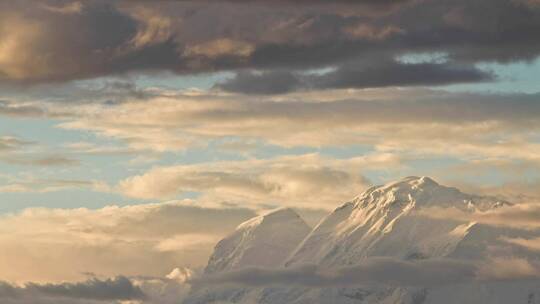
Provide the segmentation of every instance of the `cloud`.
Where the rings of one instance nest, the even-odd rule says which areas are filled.
[[[144,99],[154,96],[152,87],[143,89],[128,78],[101,78],[97,79],[63,83],[47,83],[30,85],[18,83],[4,83],[0,82],[0,87],[3,100],[0,101],[0,114],[10,117],[31,119],[34,118],[46,118],[63,119],[72,117],[73,113],[66,111],[60,107],[55,105],[64,103],[67,104],[85,104],[94,103],[108,105],[112,105],[121,103],[125,100],[134,99]]]
[[[7,162],[11,164],[23,165],[36,166],[71,166],[80,164],[78,160],[65,157],[61,156],[45,156],[36,158],[20,157],[13,156],[9,157],[1,157],[0,155],[0,160]]]
[[[490,210],[484,212],[480,211],[470,212],[460,210],[453,208],[437,208],[439,207],[428,208],[420,211],[421,215],[433,218],[446,219],[454,219],[458,221],[475,222],[482,224],[503,227],[522,229],[527,229],[531,230],[540,228],[540,204],[530,204],[521,204],[509,205]]]
[[[277,286],[318,288],[323,287],[341,287],[369,285],[411,287],[435,287],[456,284],[463,284],[515,280],[538,280],[540,272],[537,265],[526,260],[513,258],[503,260],[497,259],[484,262],[463,261],[448,259],[441,259],[414,261],[406,261],[390,258],[379,257],[367,259],[356,265],[338,268],[326,268],[314,265],[307,265],[290,268],[271,269],[261,268],[249,268],[209,275],[197,275],[189,269],[175,269],[166,277],[138,276],[128,277],[120,276],[110,279],[99,279],[94,277],[85,281],[57,283],[29,283],[16,285],[0,281],[0,299],[7,304],[105,304],[121,302],[148,304],[176,304],[189,294],[192,283],[196,287],[218,285],[238,285],[248,287],[273,287]]]
[[[42,6],[47,10],[57,13],[62,14],[77,14],[81,13],[84,7],[82,3],[83,2],[75,1],[74,2],[68,3],[64,5],[60,6],[53,6],[45,4]]]
[[[150,7],[137,6],[132,12],[132,16],[138,23],[138,30],[134,37],[132,37],[129,43],[134,49],[139,49],[158,44],[167,42],[172,37],[172,26],[173,20],[166,16],[160,14]]]
[[[175,304],[182,303],[183,299],[189,294],[191,286],[182,280],[180,276],[172,277],[169,274],[166,278],[158,277],[137,277],[131,278],[134,284],[140,288],[144,293],[146,297],[140,304]],[[194,271],[183,268],[186,274],[194,275]],[[171,274],[177,273],[174,271],[179,269],[177,267]]]
[[[278,0],[274,2],[279,2],[282,4],[302,5],[306,4],[331,4],[336,3],[357,4],[364,5],[362,4],[377,5],[385,6],[387,5],[398,4],[410,1],[411,0],[299,0]],[[264,5],[268,5],[268,2],[261,0],[206,0],[209,2],[213,2],[250,3],[259,3]],[[180,0],[178,1],[184,1]]]
[[[0,153],[8,151],[11,151],[19,149],[27,145],[31,144],[31,142],[27,141],[11,136],[1,136],[0,139]]]
[[[13,165],[44,166],[70,166],[79,164],[78,160],[69,158],[61,155],[51,155],[38,151],[25,151],[29,148],[35,148],[37,143],[21,139],[21,138],[10,136],[0,136],[0,161]]]
[[[133,277],[118,276],[113,278],[101,279],[94,277],[83,281],[56,283],[40,283],[30,282],[23,284],[14,284],[0,281],[0,302],[7,304],[99,304],[126,303],[149,304],[172,304],[179,303],[189,292],[190,286],[179,280],[160,277],[139,276]]]
[[[535,252],[540,252],[540,237],[536,238],[527,239],[521,238],[506,238],[503,240],[511,244],[517,245]]]
[[[533,59],[540,54],[540,45],[533,34],[540,28],[538,8],[529,1],[484,0],[473,3],[469,1],[331,1],[282,1],[269,5],[261,1],[174,1],[167,2],[129,1],[94,1],[90,2],[70,1],[60,4],[51,0],[34,5],[6,2],[1,5],[0,31],[2,42],[0,49],[0,78],[9,83],[57,82],[138,72],[167,71],[182,74],[244,69],[272,70],[277,69],[302,70],[340,65],[350,60],[365,58],[374,62],[380,60],[380,53],[391,57],[413,52],[446,52],[451,60],[465,67],[459,70],[429,66],[417,66],[438,77],[439,83],[459,81],[478,81],[486,76],[474,69],[474,63],[486,61],[506,62]],[[393,82],[406,84],[411,67],[406,67]],[[383,64],[373,70],[378,76],[389,70]]]
[[[85,272],[91,271],[101,276],[110,277],[119,275],[130,276],[147,276],[162,277],[176,267],[185,266],[197,267],[205,264],[214,246],[210,239],[217,240],[236,228],[238,224],[256,215],[253,210],[216,204],[214,208],[199,207],[191,202],[173,202],[169,203],[136,205],[123,207],[111,206],[99,209],[62,209],[30,208],[18,213],[0,215],[0,247],[5,248],[0,253],[0,266],[3,270],[0,279],[15,282],[26,281],[45,282],[82,280]]]
[[[296,92],[284,95],[261,96],[193,91],[176,92],[157,90],[145,98],[130,97],[121,102],[111,104],[35,102],[29,104],[46,108],[52,112],[62,111],[65,115],[58,126],[70,130],[90,131],[102,136],[119,140],[118,146],[94,146],[82,143],[69,146],[63,151],[66,159],[75,159],[72,155],[136,154],[141,158],[158,158],[161,152],[176,152],[194,148],[217,147],[222,150],[241,149],[245,158],[260,157],[258,152],[279,147],[300,147],[309,151],[330,146],[352,148],[359,144],[369,150],[357,153],[399,159],[399,162],[389,162],[387,167],[390,171],[396,163],[400,169],[412,160],[431,158],[458,159],[462,167],[436,172],[439,177],[463,174],[479,174],[482,161],[490,161],[489,170],[503,170],[506,177],[511,167],[504,163],[522,163],[524,167],[533,168],[540,163],[540,146],[534,132],[540,128],[538,94],[453,93],[437,90],[385,88]],[[174,186],[172,169],[164,172],[163,180],[169,175],[171,183],[160,185],[167,190],[157,194],[155,186],[147,194],[144,186],[136,193],[127,188],[121,191],[136,198],[174,197],[182,192],[216,192],[207,186],[186,184],[202,181],[187,181],[191,177],[203,174],[207,184],[222,178],[221,185],[235,178],[242,178],[236,186],[252,187],[244,193],[250,193],[251,202],[262,200],[282,201],[285,193],[264,187],[271,185],[281,185],[281,181],[266,183],[260,180],[259,172],[250,172],[251,176],[215,175],[223,172],[201,167],[181,167],[188,174],[182,182],[183,188]],[[534,195],[534,182],[512,185],[522,180],[522,173],[516,173],[504,181],[509,183],[495,189],[479,189],[494,194],[525,194]],[[26,162],[46,157],[52,153],[24,156]],[[227,192],[244,201],[247,197],[239,197],[229,184]],[[343,191],[339,190],[338,198],[346,199]],[[262,197],[263,193],[271,193],[270,197]],[[224,172],[233,173],[230,168]]]
[[[71,79],[75,75],[79,77],[87,77],[105,72],[107,63],[112,54],[112,50],[136,32],[136,24],[134,20],[122,14],[112,5],[108,5],[103,0],[90,3],[86,3],[76,10],[66,11],[66,7],[54,9],[46,3],[39,3],[43,5],[2,4],[0,30],[3,42],[0,48],[0,74],[4,79],[12,81],[54,81]]]
[[[63,106],[64,111],[73,111],[76,117],[67,120],[59,126],[67,129],[90,130],[102,135],[124,140],[133,150],[176,151],[192,147],[204,146],[215,139],[234,138],[240,141],[254,141],[287,147],[299,147],[344,146],[358,144],[371,145],[378,151],[408,153],[424,155],[456,155],[468,158],[491,158],[538,159],[538,144],[531,132],[540,127],[538,119],[540,112],[537,94],[499,94],[450,93],[441,91],[423,90],[382,89],[370,90],[332,91],[332,94],[297,93],[284,96],[254,98],[235,94],[209,93],[193,93],[187,92],[122,103],[116,106],[93,105],[79,106],[71,110]]]
[[[515,159],[511,157],[488,158],[469,160],[445,167],[443,172],[437,172],[432,174],[443,177],[445,183],[452,185],[468,193],[475,193],[480,195],[495,196],[501,199],[515,203],[528,203],[540,201],[540,185],[535,177],[524,181],[523,176],[535,176],[535,174],[540,168],[540,162],[536,158],[526,159]],[[500,179],[496,181],[487,182],[486,177],[500,175]]]
[[[141,289],[133,284],[128,278],[119,276],[113,279],[102,280],[96,279],[91,279],[83,282],[73,283],[65,283],[55,284],[51,283],[45,284],[28,283],[22,286],[14,286],[4,282],[0,282],[0,297],[3,303],[53,303],[57,301],[56,303],[89,303],[92,301],[98,301],[101,303],[120,300],[141,300],[145,299],[145,295]]]
[[[38,179],[30,177],[22,178],[8,177],[6,183],[0,186],[0,193],[41,193],[61,191],[61,190],[77,188],[79,189],[84,188],[97,190],[102,189],[106,186],[97,181],[58,179]]]
[[[185,56],[191,56],[195,57],[200,56],[204,58],[218,58],[223,56],[242,57],[246,57],[250,55],[254,50],[254,46],[246,42],[241,41],[237,41],[229,39],[217,39],[219,40],[210,41],[202,44],[190,46],[186,48],[184,52]]]
[[[307,88],[310,85],[304,81],[300,75],[287,71],[274,71],[261,73],[247,72],[240,72],[233,78],[217,84],[216,88],[229,92],[251,94],[279,94]]]
[[[375,257],[366,259],[355,265],[339,268],[326,268],[314,265],[307,265],[295,267],[278,269],[248,268],[211,275],[206,275],[192,280],[192,284],[215,285],[228,284],[255,287],[282,286],[325,287],[369,285],[378,285],[416,287],[434,287],[444,285],[461,284],[482,281],[528,279],[538,279],[540,274],[539,268],[524,260],[514,259],[509,259],[507,265],[500,260],[485,262],[465,261],[446,259],[436,259],[416,261],[405,261],[392,258]]]
[[[249,268],[208,276],[193,280],[192,284],[237,284],[247,286],[275,286],[273,285],[320,287],[337,286],[350,286],[370,284],[377,284],[401,286],[422,286],[427,285],[432,286],[469,281],[475,277],[475,268],[470,264],[454,261],[431,261],[413,262],[401,261],[390,258],[370,258],[357,265],[343,268],[331,269],[323,269],[314,265],[301,266],[294,268],[275,269]]]
[[[478,275],[479,279],[484,280],[491,280],[495,281],[508,280],[515,280],[540,279],[540,268],[538,264],[522,258],[516,258],[508,257],[506,258],[496,258],[491,260],[480,268]]]
[[[95,143],[89,142],[81,141],[79,142],[74,142],[63,145],[71,154],[82,155],[95,155],[100,156],[123,155],[128,155],[138,152],[120,145],[99,145]]]
[[[23,118],[45,116],[45,112],[41,107],[37,106],[30,106],[18,104],[10,103],[0,100],[0,115],[4,116],[13,117],[25,117]]]
[[[517,1],[515,2],[522,3],[531,7],[536,8],[539,6],[540,6],[540,1],[536,0],[515,0]]]
[[[202,247],[211,247],[219,241],[218,237],[216,236],[204,234],[185,234],[183,235],[178,235],[170,237],[160,241],[155,247],[156,250],[163,252],[177,252],[185,250],[190,250],[191,248]]]
[[[388,165],[399,166],[399,160],[390,156],[386,157],[360,157],[342,160],[325,158],[314,154],[307,155],[280,157],[271,159],[219,162],[154,168],[146,173],[125,179],[118,184],[117,189],[125,195],[138,198],[171,198],[186,192],[200,192],[204,195],[198,200],[211,201],[224,201],[254,206],[268,204],[298,206],[313,208],[332,208],[338,202],[350,199],[370,184],[361,174],[361,170],[384,167]]]
[[[25,286],[25,289],[52,296],[61,296],[65,297],[102,300],[117,300],[140,299],[144,297],[142,291],[136,287],[125,277],[119,277],[103,281],[92,279],[82,283],[46,284],[29,284]]]
[[[195,274],[191,269],[183,267],[184,268],[176,268],[171,271],[166,277],[169,279],[178,281],[179,282],[184,283],[191,279]]]
[[[274,71],[259,73],[248,72],[238,73],[233,79],[217,84],[217,88],[231,92],[249,94],[282,94],[297,90],[313,90],[359,88],[370,88],[394,86],[426,86],[443,85],[455,83],[488,81],[493,80],[493,75],[473,67],[461,66],[449,63],[401,63],[393,61],[381,61],[374,64],[367,63],[361,64],[350,64],[339,67],[335,70],[322,74],[308,75],[284,71]]]

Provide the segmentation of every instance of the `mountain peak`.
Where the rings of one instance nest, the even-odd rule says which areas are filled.
[[[236,229],[239,230],[251,228],[265,223],[272,224],[270,223],[281,222],[294,221],[298,220],[303,221],[299,215],[291,208],[282,207],[284,208],[280,208],[268,211],[261,215],[255,217],[240,224]]]
[[[486,197],[464,193],[453,187],[448,187],[440,184],[431,178],[426,176],[419,177],[415,176],[409,176],[397,181],[382,185],[372,187],[361,194],[353,201],[354,205],[361,208],[374,204],[385,206],[401,206],[402,208],[439,207],[453,207],[464,210],[485,210],[494,208],[507,203],[492,197]]]
[[[440,187],[444,187],[431,178],[426,176],[420,176],[422,177],[414,176],[409,176],[399,180],[385,184],[386,185],[380,185],[373,188],[388,189],[397,188],[408,189],[427,188]]]
[[[436,181],[431,178],[427,176],[423,176],[419,177],[415,176],[410,176],[405,178],[404,179],[404,180],[408,180],[411,183],[418,185],[422,185],[437,186],[439,185]]]
[[[297,213],[290,208],[280,208],[255,217],[239,225],[235,231],[217,244],[206,268],[206,273],[211,273],[250,266],[269,267],[276,267],[281,265],[288,256],[291,251],[307,236],[311,229]]]

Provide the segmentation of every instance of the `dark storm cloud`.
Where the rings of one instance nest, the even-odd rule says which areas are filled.
[[[389,18],[406,29],[406,34],[396,38],[395,45],[401,49],[408,50],[436,50],[448,52],[452,59],[467,62],[489,61],[508,62],[516,60],[531,60],[538,56],[540,49],[540,41],[531,34],[540,31],[540,10],[524,4],[521,0],[467,1],[434,0],[424,2],[418,6],[409,8]]]
[[[216,87],[231,92],[253,94],[276,94],[285,93],[297,90],[320,89],[367,88],[394,86],[422,86],[485,81],[494,80],[493,75],[473,67],[454,65],[447,63],[421,63],[415,64],[388,61],[379,62],[375,65],[362,66],[346,65],[328,73],[308,75],[284,71],[273,71],[260,73],[246,72],[238,73],[234,78],[217,85]]]
[[[375,62],[369,73],[346,67],[313,81],[310,85],[318,88],[363,87],[387,85],[426,85],[485,80],[490,77],[476,70],[472,64],[483,61],[500,61],[531,60],[540,54],[540,41],[536,35],[540,30],[540,8],[526,1],[489,0],[361,1],[296,1],[292,10],[285,0],[251,6],[253,1],[81,1],[27,1],[3,2],[0,6],[0,39],[10,43],[0,44],[0,76],[4,81],[24,83],[62,81],[133,72],[165,70],[183,74],[243,69],[301,72],[308,68],[335,67],[361,59]],[[452,65],[391,65],[387,59],[411,52],[446,52]],[[257,91],[269,93],[292,90],[297,84],[294,75],[276,74],[287,77],[293,84],[281,82],[274,88],[259,83]],[[264,81],[277,76],[269,74],[259,80]],[[375,75],[372,79],[365,74]],[[393,9],[380,9],[389,6]]]
[[[92,279],[82,282],[75,283],[45,284],[29,283],[23,286],[15,286],[5,282],[0,282],[0,300],[9,302],[11,300],[15,303],[41,303],[43,299],[51,300],[51,304],[55,301],[62,301],[67,298],[72,299],[72,301],[93,300],[100,301],[127,300],[137,300],[144,299],[145,295],[141,289],[133,284],[128,278],[120,276],[115,278],[106,280]]]
[[[358,69],[354,67],[345,66],[333,72],[317,77],[312,80],[314,87],[327,89],[332,88],[362,88],[373,87],[423,85],[437,85],[466,82],[474,82],[491,80],[492,76],[488,73],[484,72],[472,67],[455,66],[451,64],[423,63],[415,64],[405,64],[394,62],[388,62],[376,66]]]
[[[359,4],[363,4],[384,5],[401,3],[405,2],[409,2],[412,0],[275,0],[270,2],[271,4],[280,3],[289,3],[293,4],[302,3],[306,3],[310,4],[317,3],[340,3]],[[270,1],[262,0],[205,0],[208,2],[221,2],[244,3],[255,3],[260,2],[267,3]],[[189,0],[176,0],[179,1],[191,1]]]
[[[114,52],[116,48],[128,38],[135,34],[137,23],[130,17],[118,11],[114,6],[103,1],[89,1],[80,9],[71,9],[68,1],[65,7],[47,6],[58,1],[21,1],[19,2],[1,2],[0,7],[0,40],[8,41],[0,48],[0,77],[11,81],[56,81],[82,78],[111,73],[120,72],[111,69],[115,60]]]
[[[305,89],[308,84],[303,80],[301,75],[288,71],[272,71],[268,72],[259,73],[249,72],[238,72],[235,77],[218,84],[216,87],[225,91],[249,94],[276,94],[285,93],[301,89]]]

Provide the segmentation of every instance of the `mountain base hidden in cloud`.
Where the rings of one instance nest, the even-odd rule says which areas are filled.
[[[495,225],[473,220],[476,215],[486,215],[502,208],[512,208],[512,204],[495,198],[466,194],[455,188],[445,187],[426,177],[409,177],[383,186],[372,187],[353,200],[334,210],[312,229],[291,209],[280,209],[252,219],[238,226],[236,231],[218,243],[203,275],[194,280],[190,296],[185,300],[185,304],[225,303],[262,304],[359,304],[479,304],[540,303],[540,281],[538,277],[538,254],[507,241],[513,239],[530,239],[540,236],[539,229],[519,229],[511,226]],[[449,217],[440,216],[441,210],[448,210]],[[466,214],[462,219],[452,214]]]

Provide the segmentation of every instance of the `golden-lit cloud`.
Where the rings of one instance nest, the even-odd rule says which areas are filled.
[[[236,203],[244,206],[285,205],[297,207],[331,209],[341,202],[349,200],[364,190],[370,183],[362,174],[363,170],[385,169],[391,167],[397,170],[401,167],[400,159],[393,155],[378,155],[345,159],[334,159],[313,154],[306,154],[297,156],[286,156],[263,160],[227,161],[163,167],[157,167],[143,174],[125,179],[116,186],[117,190],[127,196],[138,198],[155,199],[172,198],[185,193],[198,192],[202,194],[198,201]]]
[[[155,247],[155,249],[161,252],[179,252],[199,247],[211,247],[215,245],[219,240],[218,236],[213,235],[201,234],[180,234],[161,240]]]
[[[7,18],[5,16],[0,24],[0,37],[2,37],[0,41],[0,75],[13,79],[24,79],[28,77],[40,77],[46,74],[48,69],[51,68],[49,61],[46,54],[36,54],[36,48],[42,40],[44,35],[43,30],[37,22],[28,20],[21,16],[11,16]]]
[[[188,202],[172,203],[138,205],[122,207],[112,206],[94,210],[85,208],[73,209],[61,209],[31,208],[15,214],[5,214],[0,217],[0,247],[5,248],[0,253],[0,268],[3,269],[0,279],[19,282],[30,281],[40,282],[82,280],[88,271],[101,276],[109,277],[118,275],[163,277],[176,267],[204,265],[214,245],[214,240],[219,239],[232,230],[241,222],[255,215],[251,210],[239,208],[200,208]]]
[[[136,6],[130,10],[132,15],[139,23],[137,32],[130,42],[135,49],[157,44],[165,42],[172,37],[172,25],[173,21],[168,17],[160,14],[150,7]]]
[[[198,56],[210,58],[216,58],[222,56],[232,56],[245,57],[250,55],[254,50],[254,46],[246,42],[240,41],[236,41],[229,39],[220,39],[218,40],[210,41],[203,44],[196,45],[187,47],[183,55],[196,57]]]
[[[517,245],[532,251],[536,252],[540,252],[540,236],[535,238],[526,239],[522,238],[506,238],[503,240],[511,244]]]
[[[339,146],[359,144],[373,145],[379,151],[396,151],[428,155],[455,155],[468,158],[483,157],[493,158],[510,156],[517,159],[538,159],[539,144],[533,140],[533,130],[540,128],[538,117],[540,111],[535,95],[456,94],[425,90],[402,90],[402,97],[396,98],[400,91],[390,90],[386,94],[376,90],[355,90],[338,93],[332,98],[324,94],[318,98],[311,94],[295,94],[284,96],[253,99],[242,95],[214,93],[193,93],[169,94],[165,92],[161,96],[142,101],[135,100],[114,106],[90,105],[77,107],[73,119],[67,119],[61,126],[68,129],[91,130],[103,135],[122,139],[135,148],[161,151],[180,150],[195,146],[204,146],[208,141],[221,138],[234,137],[244,140],[261,140],[266,143],[287,147],[301,146],[316,147],[332,145]]]

